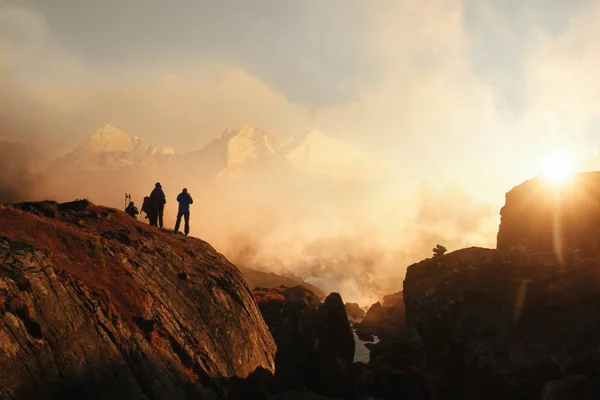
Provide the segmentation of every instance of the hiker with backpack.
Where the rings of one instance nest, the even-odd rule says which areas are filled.
[[[190,205],[193,204],[193,200],[191,196],[188,192],[187,188],[184,188],[181,193],[177,196],[177,200],[179,204],[177,218],[174,230],[175,233],[178,233],[182,217],[184,217],[184,233],[186,237],[189,233],[190,228],[189,224],[190,210]]]
[[[163,227],[163,219],[164,207],[166,203],[166,197],[161,185],[158,181],[150,195],[150,202],[153,213],[153,216],[158,220],[154,220],[154,225],[152,223],[153,219],[149,218],[150,220],[150,226],[157,226],[162,229]]]
[[[157,215],[153,207],[152,206],[151,201],[149,196],[145,196],[144,199],[141,211],[145,213],[146,213],[145,219],[149,219],[149,225],[153,227],[157,227]]]

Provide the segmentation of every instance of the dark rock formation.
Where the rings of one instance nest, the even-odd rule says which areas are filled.
[[[600,269],[599,260],[587,258],[573,259],[560,264],[554,254],[532,254],[476,248],[468,248],[409,266],[404,284],[404,294],[408,324],[412,344],[420,350],[420,363],[425,373],[432,399],[539,399],[544,385],[550,381],[563,379],[571,375],[584,375],[593,380],[598,379],[598,349],[600,345]]]
[[[365,345],[370,351],[370,360],[367,366],[368,379],[367,392],[376,398],[391,398],[426,399],[427,392],[418,367],[415,351],[410,344],[406,320],[406,311],[404,305],[403,291],[385,296],[383,304],[378,302],[371,306],[362,322],[354,325],[357,335],[363,340],[373,340],[375,335],[380,340],[376,343],[369,343]]]
[[[396,293],[388,295],[383,295],[383,300],[382,307],[386,309],[389,309],[393,307],[399,307],[401,308],[400,312],[404,313],[404,301],[403,292],[401,291]]]
[[[366,315],[361,322],[354,325],[357,334],[361,340],[369,341],[373,341],[375,333],[381,329],[382,322],[385,317],[385,312],[380,302],[377,302],[370,307],[367,311]]]
[[[579,375],[569,377],[562,380],[549,382],[544,388],[542,393],[541,400],[592,400],[600,398],[600,384],[591,380],[584,376]]]
[[[83,200],[64,204],[51,202],[20,204],[13,207],[0,207],[0,349],[0,397],[15,399],[101,399],[116,398],[139,399],[184,399],[227,397],[230,379],[248,377],[258,370],[273,371],[275,346],[251,293],[238,270],[208,244],[200,240],[169,234],[149,227],[116,210],[95,206]]]
[[[276,393],[287,391],[301,392],[307,390],[323,395],[337,397],[347,396],[355,390],[356,384],[353,362],[355,347],[354,338],[341,296],[336,293],[329,294],[323,303],[319,302],[315,294],[300,285],[292,288],[261,288],[253,290],[258,304],[278,346],[275,360],[276,370],[271,392]]]
[[[353,362],[355,349],[354,337],[347,316],[341,296],[337,293],[331,293],[317,311],[316,320],[314,331],[313,351],[309,353],[308,368],[306,375],[306,382],[308,389],[328,396],[337,396],[350,393],[349,384],[351,388],[353,381],[353,376],[351,366]]]
[[[545,252],[558,251],[558,256],[562,258],[561,252],[577,250],[583,255],[595,256],[600,254],[600,172],[587,172],[575,175],[560,187],[554,187],[539,178],[531,179],[514,188],[506,194],[505,206],[501,210],[501,222],[497,238],[497,249],[502,250],[520,248],[524,250]]]
[[[365,315],[365,311],[356,303],[346,303],[345,306],[346,312],[348,316],[349,319],[353,321],[359,322],[363,319]]]
[[[372,305],[368,310],[363,320],[359,323],[354,325],[358,336],[363,340],[373,341],[373,336],[377,336],[381,339],[388,337],[405,337],[406,325],[405,314],[405,310],[403,298],[403,292],[393,294],[385,296],[383,305],[378,302]]]
[[[284,311],[284,307],[290,304],[297,303],[301,306],[310,306],[316,310],[320,302],[316,293],[303,286],[288,287],[282,286],[271,288],[254,288],[253,293],[261,313],[271,333],[275,336],[275,331]]]

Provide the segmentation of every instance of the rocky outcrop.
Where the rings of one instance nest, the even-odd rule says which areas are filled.
[[[343,398],[347,398],[356,388],[356,371],[353,365],[355,346],[354,338],[341,296],[336,293],[331,293],[322,304],[314,294],[301,285],[290,288],[258,288],[253,291],[264,318],[270,328],[277,345],[277,352],[275,357],[276,371],[271,387],[271,393],[281,393],[287,391],[311,391],[320,395]]]
[[[578,173],[560,187],[555,187],[539,178],[529,180],[514,188],[506,194],[505,206],[501,210],[501,222],[497,238],[497,246],[499,250],[521,249],[527,251],[539,251],[544,252],[557,251],[559,257],[563,257],[562,253],[577,249],[582,255],[597,256],[600,252],[600,172]]]
[[[388,309],[390,309],[394,307],[400,307],[403,311],[404,307],[404,301],[403,292],[401,291],[399,292],[383,296],[383,300],[382,307]]]
[[[285,307],[294,304],[316,310],[320,302],[317,294],[302,286],[296,286],[290,287],[280,286],[282,287],[264,288],[254,288],[253,293],[254,297],[258,305],[260,312],[272,334],[274,335],[279,322],[283,315]]]
[[[332,397],[349,393],[349,382],[351,387],[353,375],[352,365],[354,357],[355,347],[354,339],[341,296],[337,293],[331,293],[320,307],[317,312],[314,330],[313,351],[309,353],[306,376],[307,389]]]
[[[564,379],[560,381],[554,381],[550,382],[545,386],[540,400],[591,400],[600,398],[600,383],[591,380],[585,376],[575,375]]]
[[[345,306],[346,312],[350,320],[356,322],[360,322],[365,316],[365,311],[356,303],[346,303]]]
[[[376,303],[370,307],[362,322],[354,325],[357,335],[363,340],[373,340],[377,335],[378,341],[374,343],[368,343],[364,345],[370,350],[370,359],[367,366],[368,379],[367,386],[368,393],[376,398],[390,398],[427,399],[427,391],[421,376],[421,372],[417,364],[416,354],[410,343],[406,321],[406,311],[404,306],[403,291],[384,296],[383,303]]]
[[[409,266],[404,284],[404,295],[411,342],[420,351],[420,363],[428,383],[431,399],[540,399],[543,387],[550,381],[559,381],[573,375],[584,375],[593,380],[598,379],[598,351],[600,343],[600,262],[594,258],[575,258],[559,262],[553,253],[535,253],[511,252],[477,248],[467,248]]]
[[[324,300],[326,296],[324,292],[315,286],[310,284],[299,277],[292,275],[281,275],[270,272],[270,273],[260,271],[250,268],[241,266],[236,263],[236,265],[243,275],[249,287],[253,290],[257,288],[268,288],[289,287],[301,286],[303,287],[320,301]]]
[[[273,372],[275,346],[251,293],[238,270],[206,242],[153,229],[121,212],[97,206],[83,200],[64,204],[51,202],[29,203],[0,208],[0,345],[0,397],[15,399],[100,399],[117,398],[140,399],[189,399],[227,397],[232,379],[249,377],[257,371]]]
[[[377,336],[382,340],[387,337],[396,337],[405,336],[406,326],[405,310],[402,291],[394,294],[384,296],[384,300],[383,304],[379,302],[372,305],[368,310],[363,320],[359,323],[354,325],[357,333],[362,340],[373,340],[373,336]]]

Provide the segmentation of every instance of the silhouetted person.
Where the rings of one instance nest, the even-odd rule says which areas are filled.
[[[193,204],[193,200],[191,196],[188,192],[186,188],[184,188],[181,193],[177,196],[177,200],[179,204],[178,212],[177,217],[176,224],[174,229],[175,233],[178,233],[182,217],[184,217],[184,232],[186,236],[189,234],[190,227],[189,226],[190,209],[190,205]]]
[[[158,220],[158,225],[162,230],[163,226],[163,219],[164,207],[166,203],[166,197],[164,192],[163,192],[161,184],[158,181],[150,195],[150,199],[151,205],[155,213]]]
[[[149,196],[146,196],[144,199],[141,211],[145,213],[147,213],[146,214],[145,218],[149,220],[149,225],[153,227],[157,227],[157,214],[155,210],[152,206],[152,204]]]
[[[125,212],[134,218],[137,219],[137,214],[139,214],[139,212],[133,201],[130,201],[129,204],[125,210]]]

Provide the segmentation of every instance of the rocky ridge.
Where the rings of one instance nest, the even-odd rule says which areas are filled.
[[[82,201],[60,204],[53,202],[25,203],[0,208],[0,305],[0,340],[1,396],[14,399],[90,398],[168,399],[225,398],[230,394],[231,382],[264,371],[273,373],[275,346],[251,293],[238,270],[205,242],[152,229],[121,212]]]

